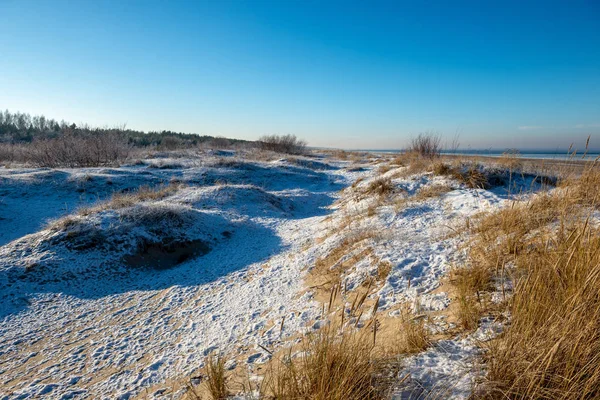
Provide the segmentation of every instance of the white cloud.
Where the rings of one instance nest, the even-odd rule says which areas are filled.
[[[543,129],[543,127],[541,126],[519,126],[518,129],[521,130],[532,130]]]
[[[600,127],[600,123],[594,123],[592,124],[578,124],[573,127],[580,129],[585,128],[596,128]]]

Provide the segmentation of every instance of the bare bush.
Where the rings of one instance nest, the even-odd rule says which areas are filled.
[[[25,145],[21,144],[4,143],[0,143],[0,162],[9,162],[7,163],[16,162],[22,162],[26,161],[26,156],[27,150]]]
[[[161,150],[175,150],[183,147],[183,141],[180,139],[176,137],[172,136],[167,136],[162,139],[158,147]]]
[[[209,141],[207,146],[208,148],[217,149],[227,149],[231,147],[231,141],[227,138],[219,136]]]
[[[93,167],[115,165],[118,161],[127,158],[129,147],[126,141],[117,132],[97,133],[92,132],[85,134],[79,134],[69,133],[57,138],[34,140],[27,150],[26,159],[36,165],[42,167]]]
[[[258,142],[260,149],[282,153],[293,154],[302,154],[306,152],[307,142],[301,139],[299,139],[294,135],[288,134],[286,135],[266,135],[259,138]]]
[[[441,135],[437,133],[433,132],[423,132],[425,133],[420,133],[417,137],[412,139],[409,147],[408,151],[418,154],[422,157],[431,159],[439,157],[441,149]]]

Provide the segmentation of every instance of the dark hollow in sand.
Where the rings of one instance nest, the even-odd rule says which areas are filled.
[[[160,270],[169,269],[190,259],[207,254],[211,249],[207,243],[201,240],[194,240],[192,241],[166,241],[155,243],[146,243],[140,246],[137,252],[133,254],[124,256],[124,262],[129,266],[139,268],[150,268]]]

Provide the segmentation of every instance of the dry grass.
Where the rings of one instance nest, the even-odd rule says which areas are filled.
[[[46,228],[55,231],[65,231],[75,226],[82,225],[82,217],[108,210],[117,210],[132,207],[146,201],[155,201],[163,199],[173,194],[183,186],[178,183],[172,183],[168,185],[161,185],[156,187],[142,186],[135,191],[124,193],[116,193],[108,200],[89,207],[83,207],[77,210],[75,214],[68,215],[61,218],[52,220],[47,223]],[[177,215],[172,215],[168,212],[175,212],[167,208],[156,207],[145,214],[173,218],[174,220]],[[128,213],[122,217],[126,219],[133,213]],[[141,209],[135,213],[139,218],[139,213],[145,211]]]
[[[346,235],[342,241],[326,255],[317,259],[314,267],[310,272],[313,278],[317,282],[317,286],[322,287],[327,290],[336,285],[340,284],[343,273],[349,268],[355,265],[356,263],[372,254],[372,248],[364,245],[364,241],[378,237],[378,232],[371,229],[367,229]]]
[[[229,378],[226,373],[225,362],[225,358],[221,356],[215,356],[211,355],[207,358],[205,366],[202,372],[203,386],[198,390],[192,385],[188,385],[187,398],[194,400],[200,400],[204,398],[203,394],[205,393],[213,400],[222,400],[226,399],[230,396],[230,392],[228,388],[228,382]]]
[[[441,162],[435,162],[432,167],[432,172],[436,175],[442,176],[446,175],[450,175],[452,171],[452,169],[447,163],[443,162],[439,161]]]
[[[229,392],[227,388],[227,377],[225,371],[225,359],[219,356],[215,357],[210,356],[207,360],[205,368],[206,379],[205,383],[210,394],[213,400],[218,400],[225,399],[229,396]]]
[[[374,195],[383,196],[391,194],[395,192],[395,187],[392,182],[390,178],[378,178],[378,179],[371,181],[364,190],[363,194],[368,195]]]
[[[415,195],[414,200],[424,200],[429,198],[438,197],[445,193],[451,191],[452,189],[449,185],[443,184],[435,184],[428,186],[424,187],[418,191]]]
[[[476,396],[480,398],[501,399],[588,399],[600,397],[600,228],[587,217],[597,207],[600,190],[600,171],[593,165],[585,170],[581,176],[567,179],[553,192],[538,195],[525,204],[517,204],[495,213],[479,216],[470,227],[475,239],[470,247],[470,268],[453,272],[453,282],[457,288],[460,320],[464,329],[474,329],[482,312],[490,312],[490,306],[482,302],[484,292],[489,291],[492,280],[500,281],[504,292],[504,280],[511,279],[514,288],[504,304],[510,315],[510,323],[500,337],[488,343],[486,357],[488,371],[487,380]]]
[[[600,394],[600,230],[590,227],[587,221],[574,224],[555,234],[540,239],[538,246],[516,260],[518,268],[528,270],[525,275],[517,280],[510,308],[512,318],[510,327],[504,335],[489,345],[488,364],[490,385],[485,397],[568,399],[598,398]]]
[[[462,329],[469,331],[476,329],[479,320],[484,311],[489,311],[482,301],[482,293],[493,289],[492,284],[492,275],[493,271],[485,264],[473,263],[470,268],[458,268],[453,270],[451,274],[451,281],[456,289],[456,300],[458,304],[456,316]]]
[[[413,354],[421,352],[427,349],[431,344],[431,336],[425,325],[425,319],[421,316],[416,316],[410,313],[407,306],[401,309],[400,323],[395,329],[394,339],[392,345],[392,350],[393,354]]]
[[[452,176],[456,179],[463,183],[470,188],[477,188],[484,189],[490,187],[487,176],[480,170],[477,165],[472,165],[464,171],[455,170]]]
[[[378,173],[381,175],[385,174],[393,168],[392,165],[388,164],[383,164],[378,167]]]
[[[264,383],[267,387],[268,398],[275,399],[344,400],[379,399],[383,398],[387,385],[383,373],[386,368],[385,361],[375,355],[371,334],[366,330],[348,332],[341,335],[336,335],[333,328],[327,327],[305,337],[300,347],[300,352],[293,355],[289,354],[273,364],[266,377]]]
[[[146,186],[142,186],[134,191],[123,193],[115,193],[109,200],[91,207],[82,208],[78,210],[78,215],[87,215],[105,210],[113,209],[113,210],[125,208],[133,206],[142,202],[151,201],[156,201],[161,200],[175,193],[184,186],[179,183],[171,183],[167,185],[161,185],[154,187]]]

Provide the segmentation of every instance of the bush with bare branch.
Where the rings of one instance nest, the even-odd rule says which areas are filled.
[[[291,134],[285,135],[265,135],[259,138],[258,142],[260,149],[282,153],[293,154],[302,154],[306,152],[307,142]]]
[[[421,133],[416,137],[412,139],[409,147],[407,150],[414,153],[418,154],[422,157],[432,159],[437,157],[440,155],[441,147],[441,135],[432,131]]]
[[[56,138],[34,140],[27,150],[27,158],[35,165],[42,167],[94,167],[112,165],[127,157],[129,150],[129,146],[124,138],[116,132],[93,132],[82,134],[76,134],[71,132]]]

